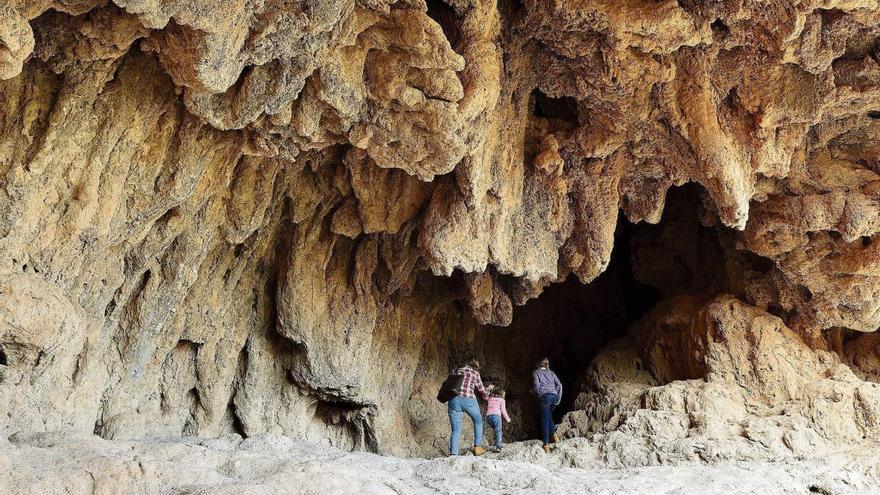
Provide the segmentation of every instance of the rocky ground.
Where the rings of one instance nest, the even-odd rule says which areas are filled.
[[[875,493],[880,489],[880,449],[857,452],[843,452],[820,459],[783,461],[775,463],[690,464],[611,470],[592,461],[586,439],[565,440],[550,456],[542,453],[538,442],[522,442],[509,445],[501,454],[428,459],[405,459],[358,452],[350,452],[280,436],[260,436],[243,440],[236,435],[213,439],[191,437],[144,441],[109,441],[86,434],[57,432],[4,436],[0,442],[0,492],[6,494],[225,493],[241,495],[254,493],[349,494],[495,493],[674,494],[796,494],[813,493],[836,494]]]

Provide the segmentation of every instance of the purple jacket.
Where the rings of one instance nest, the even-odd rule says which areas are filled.
[[[538,368],[533,373],[533,391],[539,396],[546,394],[553,394],[557,395],[559,401],[561,401],[562,395],[562,385],[557,376],[553,371],[547,368]]]

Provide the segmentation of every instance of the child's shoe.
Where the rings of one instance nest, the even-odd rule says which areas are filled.
[[[556,432],[555,432],[551,434],[551,443],[557,443],[559,440],[559,438]]]
[[[551,449],[550,445],[548,444],[544,444],[543,447],[544,452],[546,453],[550,453]]]
[[[486,453],[487,451],[486,449],[480,446],[476,446],[473,450],[473,454],[476,456],[480,456]]]

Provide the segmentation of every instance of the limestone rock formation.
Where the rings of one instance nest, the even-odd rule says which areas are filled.
[[[467,353],[484,357],[486,378],[510,388],[513,440],[535,435],[527,377],[533,360],[548,353],[565,380],[566,433],[616,466],[700,460],[764,460],[874,442],[880,429],[879,360],[874,332],[880,327],[880,90],[880,5],[871,0],[754,1],[324,0],[10,0],[0,6],[0,392],[0,426],[19,433],[60,430],[96,433],[109,441],[151,437],[283,434],[344,448],[402,455],[437,455],[446,449],[445,410],[433,399],[439,381]]]
[[[873,445],[877,439],[877,423],[880,418],[880,390],[877,383],[862,381],[835,353],[811,349],[779,319],[726,295],[705,303],[686,295],[661,305],[633,333],[627,342],[621,342],[595,360],[587,375],[586,386],[568,417],[566,434],[572,437],[594,430],[600,451],[609,462],[622,466],[699,460],[713,462],[735,459],[770,460],[788,455],[813,456],[839,449],[841,445]]]

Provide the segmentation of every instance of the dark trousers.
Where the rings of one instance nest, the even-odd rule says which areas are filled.
[[[540,423],[543,442],[545,445],[550,443],[550,438],[551,434],[556,432],[556,426],[552,418],[552,413],[556,406],[559,400],[557,394],[543,394],[539,397],[540,419]]]

